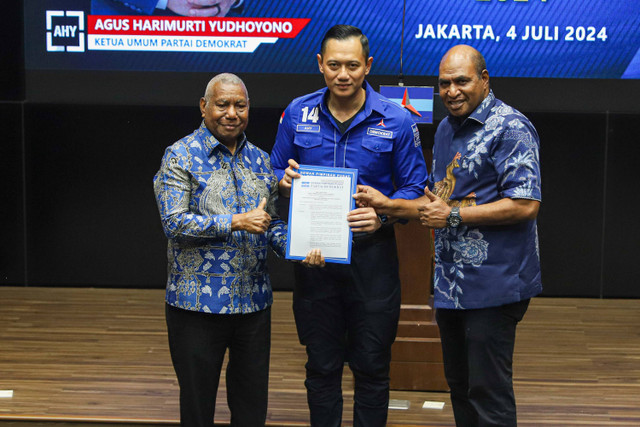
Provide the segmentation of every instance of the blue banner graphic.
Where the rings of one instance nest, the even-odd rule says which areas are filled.
[[[358,25],[369,38],[373,60],[372,74],[436,76],[441,56],[453,45],[464,43],[474,46],[484,54],[491,77],[577,78],[640,78],[640,0],[582,0],[578,2],[563,0],[416,0],[321,1],[301,0],[278,1],[252,0],[222,1],[227,6],[196,12],[181,9],[171,10],[169,3],[155,0],[24,0],[26,70],[191,71],[253,73],[318,73],[316,56],[323,35],[332,25],[340,23]],[[214,12],[216,16],[198,16]]]

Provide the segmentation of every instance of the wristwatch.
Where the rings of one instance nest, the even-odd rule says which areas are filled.
[[[450,227],[455,228],[459,226],[462,221],[462,219],[459,212],[461,208],[457,207],[453,207],[450,213],[447,218],[447,226]]]

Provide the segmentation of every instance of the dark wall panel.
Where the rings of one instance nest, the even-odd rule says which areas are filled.
[[[32,285],[163,287],[166,279],[166,239],[162,232],[152,189],[152,180],[166,146],[192,131],[201,122],[195,99],[193,107],[161,107],[83,106],[27,104],[25,111],[26,137],[26,196],[28,283]],[[635,203],[632,190],[635,181],[633,162],[637,156],[638,115],[612,115],[607,125],[607,114],[574,114],[530,113],[530,118],[538,130],[542,143],[543,201],[539,218],[539,232],[543,274],[544,296],[640,296],[632,281],[635,243],[639,236],[632,222]],[[281,108],[261,109],[253,108],[247,133],[251,141],[267,151],[271,151]],[[275,289],[292,289],[291,264],[271,256],[270,267]],[[4,218],[16,216],[13,239],[20,245],[20,200],[10,199],[12,210],[3,209]],[[21,188],[20,173],[14,165],[3,168],[18,195]],[[21,280],[20,250],[12,251],[12,280]],[[606,127],[610,128],[606,194],[604,188]],[[423,145],[431,146],[434,127],[422,129]],[[19,142],[10,146],[3,144],[3,150],[15,150],[2,159],[19,156]],[[15,110],[5,109],[2,114],[17,114]],[[603,213],[607,221],[603,240]],[[2,123],[15,123],[12,117]],[[282,210],[286,213],[286,203],[281,203]]]
[[[588,114],[537,114],[528,114],[538,131],[541,140],[542,202],[538,223],[544,296],[586,296],[597,297],[600,293],[601,245],[602,232],[604,148],[606,119],[604,115]]]
[[[0,233],[2,244],[0,244],[0,285],[14,285],[23,284],[25,275],[24,251],[23,190],[22,122],[22,106],[18,103],[12,103],[4,104],[0,103],[0,180],[2,187],[2,198],[0,202]]]
[[[0,100],[7,100],[18,101],[24,99],[24,77],[23,54],[23,5],[21,0],[14,1],[3,2],[2,9],[0,16],[0,64],[2,64],[0,71]]]
[[[640,261],[640,229],[637,213],[640,209],[640,199],[637,195],[640,181],[637,165],[640,158],[640,121],[638,116],[630,115],[612,115],[609,122],[609,133],[607,157],[606,192],[607,208],[605,212],[605,220],[603,292],[605,297],[640,297],[637,268]]]
[[[158,167],[165,147],[200,123],[196,108],[124,108],[116,107],[29,105],[26,110],[27,182],[27,203],[29,284],[36,285],[161,286],[165,280],[165,239],[160,224],[152,189],[152,178]]]
[[[152,178],[157,170],[166,147],[199,126],[201,118],[196,99],[193,107],[145,107],[29,105],[26,110],[27,183],[28,265],[29,285],[110,286],[163,287],[166,279],[166,239],[162,231],[152,188]],[[276,130],[280,110],[268,110],[251,118],[249,137],[262,148],[270,150]]]

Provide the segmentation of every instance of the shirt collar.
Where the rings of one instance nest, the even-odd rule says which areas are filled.
[[[475,120],[481,124],[484,124],[490,113],[492,108],[495,104],[496,100],[495,96],[491,89],[489,93],[480,104],[470,115],[467,119]]]
[[[365,102],[364,107],[365,117],[369,117],[372,111],[376,111],[382,115],[384,112],[383,106],[380,100],[375,91],[369,83],[365,79],[362,86],[365,90]],[[329,111],[327,103],[328,95],[328,87],[321,90],[323,91],[323,95],[319,103],[321,111],[326,111],[329,115]]]
[[[365,108],[365,112],[367,117],[371,114],[372,111],[375,111],[382,115],[384,114],[384,109],[379,97],[372,87],[368,82],[364,81],[363,87],[365,88],[366,92]]]
[[[208,156],[211,156],[216,148],[221,149],[223,146],[226,150],[226,146],[216,139],[214,135],[208,129],[203,120],[197,132],[201,140],[206,151]],[[243,148],[247,140],[245,132],[243,133],[237,145],[236,149],[235,154],[239,153]]]

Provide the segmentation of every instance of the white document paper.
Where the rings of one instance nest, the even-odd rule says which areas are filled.
[[[320,249],[327,262],[349,263],[350,259],[352,235],[347,220],[347,215],[354,207],[354,200],[352,196],[355,192],[357,176],[357,170],[352,169],[319,167],[315,166],[300,165],[299,173],[303,176],[293,180],[290,202],[287,259],[304,259],[311,249]]]

